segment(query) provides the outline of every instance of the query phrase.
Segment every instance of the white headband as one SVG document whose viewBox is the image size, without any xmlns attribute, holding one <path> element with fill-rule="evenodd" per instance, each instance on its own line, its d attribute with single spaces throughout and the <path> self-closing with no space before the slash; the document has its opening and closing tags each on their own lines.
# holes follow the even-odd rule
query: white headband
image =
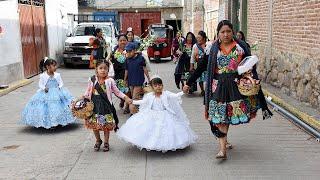
<svg viewBox="0 0 320 180">
<path fill-rule="evenodd" d="M 46 61 L 47 59 L 48 61 L 48 57 L 45 57 L 44 60 L 44 64 Z"/>
<path fill-rule="evenodd" d="M 152 75 L 154 76 L 151 76 L 150 80 L 152 80 L 156 78 L 160 78 L 161 80 L 161 77 L 157 75 Z"/>
</svg>

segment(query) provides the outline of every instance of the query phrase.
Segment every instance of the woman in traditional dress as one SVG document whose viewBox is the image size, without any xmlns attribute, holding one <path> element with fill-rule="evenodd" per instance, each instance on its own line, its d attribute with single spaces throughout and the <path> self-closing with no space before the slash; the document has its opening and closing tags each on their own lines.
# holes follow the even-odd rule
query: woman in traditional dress
<svg viewBox="0 0 320 180">
<path fill-rule="evenodd" d="M 207 40 L 207 36 L 205 32 L 201 31 L 200 30 L 197 36 L 197 43 L 193 46 L 191 58 L 190 63 L 191 63 L 190 68 L 190 69 L 191 75 L 197 67 L 199 62 L 204 60 L 206 44 Z M 205 70 L 199 78 L 198 78 L 197 82 L 199 82 L 199 84 L 201 91 L 201 96 L 203 96 L 205 95 L 204 86 L 204 82 L 206 77 L 206 73 Z"/>
<path fill-rule="evenodd" d="M 190 87 L 203 72 L 207 70 L 208 72 L 205 101 L 205 117 L 209 122 L 213 133 L 219 140 L 220 149 L 216 157 L 219 159 L 227 159 L 227 137 L 229 125 L 236 125 L 245 123 L 249 123 L 251 119 L 255 117 L 257 110 L 261 107 L 263 111 L 263 118 L 265 119 L 273 115 L 268 108 L 261 89 L 257 95 L 248 97 L 241 94 L 238 89 L 236 80 L 239 76 L 237 70 L 238 64 L 246 57 L 251 55 L 251 53 L 247 46 L 244 42 L 233 39 L 233 26 L 229 20 L 223 20 L 218 25 L 217 31 L 219 40 L 214 43 L 211 48 L 209 54 L 208 59 L 199 63 L 195 72 L 190 78 L 183 90 L 187 92 Z M 253 78 L 258 79 L 258 78 L 255 68 L 253 70 Z"/>
<path fill-rule="evenodd" d="M 124 80 L 125 72 L 125 66 L 126 58 L 124 52 L 125 47 L 128 41 L 127 39 L 128 39 L 126 35 L 124 34 L 120 34 L 118 37 L 118 45 L 116 49 L 112 52 L 111 57 L 111 61 L 113 65 L 114 71 L 114 79 L 116 82 L 118 89 L 123 93 L 129 96 L 130 97 L 128 93 L 129 93 L 129 89 L 126 84 Z M 125 101 L 121 100 L 120 107 L 123 108 L 124 106 L 124 102 Z M 129 113 L 129 111 L 128 104 L 127 107 L 125 109 L 124 113 Z"/>
<path fill-rule="evenodd" d="M 180 55 L 180 57 L 175 70 L 175 80 L 177 88 L 180 89 L 180 84 L 181 82 L 183 88 L 184 84 L 183 79 L 184 81 L 187 77 L 189 73 L 190 67 L 190 61 L 192 53 L 192 49 L 196 41 L 195 35 L 191 32 L 188 32 L 185 40 L 183 43 L 182 49 L 181 47 L 178 51 L 178 52 Z"/>
</svg>

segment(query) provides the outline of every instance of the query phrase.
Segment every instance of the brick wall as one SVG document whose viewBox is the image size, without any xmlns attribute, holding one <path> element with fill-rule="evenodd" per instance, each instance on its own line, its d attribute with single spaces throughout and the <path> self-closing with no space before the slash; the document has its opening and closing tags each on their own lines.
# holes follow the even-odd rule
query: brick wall
<svg viewBox="0 0 320 180">
<path fill-rule="evenodd" d="M 269 83 L 278 88 L 283 92 L 303 102 L 307 102 L 320 109 L 320 54 L 320 1 L 311 1 L 291 0 L 273 1 L 272 12 L 272 16 L 269 15 L 269 0 L 249 0 L 248 5 L 248 39 L 250 43 L 260 40 L 258 51 L 252 52 L 258 55 L 260 60 L 259 69 L 260 76 Z M 270 17 L 272 24 L 272 28 L 270 28 Z"/>
<path fill-rule="evenodd" d="M 260 40 L 260 44 L 262 45 L 266 45 L 267 43 L 268 33 L 269 9 L 269 5 L 268 0 L 249 0 L 248 3 L 248 36 L 247 38 L 250 43 L 254 43 L 255 41 Z"/>
</svg>

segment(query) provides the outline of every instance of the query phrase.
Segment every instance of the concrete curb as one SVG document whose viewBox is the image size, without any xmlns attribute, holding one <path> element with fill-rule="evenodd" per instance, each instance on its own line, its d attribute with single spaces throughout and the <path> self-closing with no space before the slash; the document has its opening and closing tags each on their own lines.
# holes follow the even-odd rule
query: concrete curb
<svg viewBox="0 0 320 180">
<path fill-rule="evenodd" d="M 315 129 L 319 131 L 320 131 L 320 121 L 319 121 L 315 119 L 311 116 L 305 113 L 300 111 L 291 105 L 287 103 L 282 99 L 273 94 L 268 91 L 264 89 L 263 90 L 264 94 L 272 98 L 272 102 L 273 102 L 285 109 L 301 120 L 309 125 Z"/>
<path fill-rule="evenodd" d="M 5 95 L 19 88 L 29 84 L 33 82 L 33 80 L 27 79 L 22 79 L 24 80 L 17 81 L 10 84 L 9 83 L 9 87 L 5 89 L 0 90 L 0 97 Z"/>
</svg>

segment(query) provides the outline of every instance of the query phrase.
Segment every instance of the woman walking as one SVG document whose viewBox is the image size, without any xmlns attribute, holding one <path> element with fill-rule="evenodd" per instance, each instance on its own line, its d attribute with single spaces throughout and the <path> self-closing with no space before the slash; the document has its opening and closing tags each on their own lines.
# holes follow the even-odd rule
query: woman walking
<svg viewBox="0 0 320 180">
<path fill-rule="evenodd" d="M 207 36 L 205 32 L 200 30 L 197 36 L 197 43 L 193 46 L 190 64 L 191 62 L 190 71 L 192 74 L 197 67 L 199 62 L 203 61 L 204 59 L 206 44 L 207 40 Z M 205 94 L 204 87 L 204 83 L 206 76 L 206 71 L 204 71 L 197 81 L 199 84 L 201 91 L 201 96 L 204 96 Z"/>
<path fill-rule="evenodd" d="M 184 91 L 188 91 L 189 87 L 204 71 L 208 70 L 208 76 L 206 79 L 207 87 L 206 85 L 205 108 L 205 117 L 209 122 L 213 133 L 219 140 L 220 149 L 216 157 L 219 159 L 227 159 L 227 137 L 229 125 L 236 125 L 245 123 L 249 123 L 251 119 L 255 117 L 257 111 L 261 106 L 264 118 L 268 118 L 272 115 L 265 102 L 264 96 L 261 90 L 258 95 L 248 97 L 240 94 L 235 80 L 238 78 L 237 68 L 239 63 L 246 57 L 252 55 L 244 42 L 233 39 L 233 26 L 229 20 L 223 20 L 218 25 L 217 31 L 219 39 L 212 46 L 210 50 L 208 59 L 199 63 L 195 72 L 190 78 L 184 88 Z M 255 67 L 253 70 L 254 77 L 252 78 L 258 79 Z"/>
<path fill-rule="evenodd" d="M 129 89 L 126 84 L 124 80 L 125 74 L 126 63 L 126 58 L 124 53 L 128 40 L 127 36 L 124 34 L 120 34 L 118 37 L 118 48 L 113 51 L 111 55 L 111 61 L 113 65 L 114 71 L 114 80 L 116 81 L 117 87 L 121 92 L 129 96 Z M 125 104 L 125 101 L 121 99 L 120 108 L 123 108 Z M 129 110 L 128 105 L 127 105 L 124 111 L 125 114 L 129 113 Z"/>
<path fill-rule="evenodd" d="M 193 47 L 196 42 L 196 40 L 195 36 L 192 32 L 188 32 L 186 38 L 184 42 L 183 41 L 182 49 L 180 48 L 178 52 L 180 55 L 180 57 L 175 70 L 175 82 L 178 89 L 180 89 L 180 84 L 181 82 L 183 88 L 184 84 L 183 80 L 184 80 L 188 77 L 186 77 L 189 72 L 190 68 L 190 61 Z"/>
<path fill-rule="evenodd" d="M 244 41 L 247 45 L 250 50 L 250 46 L 249 43 L 246 42 L 246 39 L 244 33 L 242 31 L 238 31 L 237 34 L 236 33 L 238 39 Z"/>
</svg>

